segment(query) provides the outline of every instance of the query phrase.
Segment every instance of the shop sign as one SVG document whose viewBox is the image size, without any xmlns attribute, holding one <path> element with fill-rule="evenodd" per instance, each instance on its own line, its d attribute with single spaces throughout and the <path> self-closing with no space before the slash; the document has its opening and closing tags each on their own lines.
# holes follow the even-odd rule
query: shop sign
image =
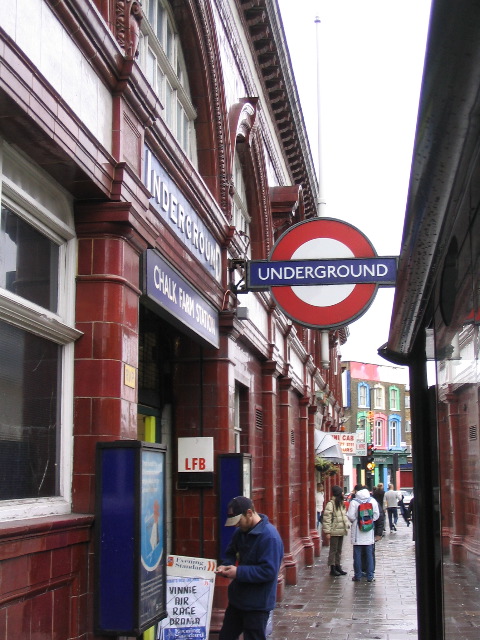
<svg viewBox="0 0 480 640">
<path fill-rule="evenodd" d="M 356 451 L 356 434 L 352 433 L 334 433 L 329 433 L 339 444 L 343 454 L 346 455 L 358 455 Z"/>
<path fill-rule="evenodd" d="M 209 632 L 215 581 L 216 560 L 171 555 L 167 557 L 167 617 L 159 624 L 157 640 L 208 640 Z"/>
<path fill-rule="evenodd" d="M 366 456 L 367 454 L 367 443 L 363 441 L 357 441 L 355 455 L 360 456 Z"/>
<path fill-rule="evenodd" d="M 145 148 L 145 167 L 144 182 L 151 195 L 150 204 L 179 239 L 192 253 L 209 273 L 219 282 L 221 281 L 221 255 L 220 246 L 201 218 L 183 195 L 157 159 L 146 145 Z"/>
<path fill-rule="evenodd" d="M 206 473 L 214 471 L 213 441 L 213 437 L 180 437 L 178 440 L 178 472 L 202 472 Z"/>
<path fill-rule="evenodd" d="M 164 315 L 169 320 L 187 330 L 187 332 L 203 339 L 216 348 L 219 348 L 219 323 L 218 312 L 168 263 L 153 250 L 149 249 L 145 253 L 144 276 L 144 293 L 151 300 L 157 304 L 160 315 Z"/>
</svg>

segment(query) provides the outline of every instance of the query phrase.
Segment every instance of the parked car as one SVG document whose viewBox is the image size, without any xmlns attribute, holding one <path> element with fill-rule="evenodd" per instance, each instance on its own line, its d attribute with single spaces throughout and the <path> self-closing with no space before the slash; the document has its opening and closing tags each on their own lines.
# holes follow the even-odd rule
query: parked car
<svg viewBox="0 0 480 640">
<path fill-rule="evenodd" d="M 398 492 L 404 496 L 404 504 L 407 508 L 409 506 L 410 502 L 413 497 L 414 493 L 413 492 L 413 488 L 400 488 Z"/>
</svg>

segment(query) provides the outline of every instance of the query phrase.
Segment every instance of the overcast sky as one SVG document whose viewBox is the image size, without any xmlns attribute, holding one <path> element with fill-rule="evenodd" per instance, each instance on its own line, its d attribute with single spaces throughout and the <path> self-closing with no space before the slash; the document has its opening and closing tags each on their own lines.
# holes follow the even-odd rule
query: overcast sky
<svg viewBox="0 0 480 640">
<path fill-rule="evenodd" d="M 317 49 L 317 28 L 314 17 L 319 17 L 321 107 L 320 112 L 324 195 L 326 203 L 325 215 L 353 223 L 369 238 L 379 255 L 398 255 L 400 249 L 416 123 L 430 7 L 430 0 L 278 0 L 280 8 L 313 157 L 318 168 Z M 377 349 L 388 339 L 394 288 L 380 289 L 373 304 L 363 317 L 349 325 L 350 337 L 342 349 L 343 360 L 389 364 L 377 355 Z"/>
</svg>

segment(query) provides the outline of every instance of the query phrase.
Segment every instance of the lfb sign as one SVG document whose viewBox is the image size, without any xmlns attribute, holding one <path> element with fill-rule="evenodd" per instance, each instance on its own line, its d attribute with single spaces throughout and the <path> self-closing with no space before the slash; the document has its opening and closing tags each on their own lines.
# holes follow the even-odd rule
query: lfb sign
<svg viewBox="0 0 480 640">
<path fill-rule="evenodd" d="M 214 468 L 213 441 L 213 437 L 193 437 L 189 438 L 178 438 L 178 470 L 180 473 L 203 472 L 213 472 Z"/>
</svg>

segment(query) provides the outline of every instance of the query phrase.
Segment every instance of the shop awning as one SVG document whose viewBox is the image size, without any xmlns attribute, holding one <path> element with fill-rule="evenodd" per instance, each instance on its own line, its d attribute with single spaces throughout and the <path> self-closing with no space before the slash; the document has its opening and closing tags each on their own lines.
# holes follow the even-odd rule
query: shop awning
<svg viewBox="0 0 480 640">
<path fill-rule="evenodd" d="M 344 457 L 339 444 L 336 439 L 329 434 L 316 429 L 314 433 L 314 441 L 315 455 L 318 455 L 327 460 L 334 463 L 343 464 L 344 462 Z"/>
</svg>

